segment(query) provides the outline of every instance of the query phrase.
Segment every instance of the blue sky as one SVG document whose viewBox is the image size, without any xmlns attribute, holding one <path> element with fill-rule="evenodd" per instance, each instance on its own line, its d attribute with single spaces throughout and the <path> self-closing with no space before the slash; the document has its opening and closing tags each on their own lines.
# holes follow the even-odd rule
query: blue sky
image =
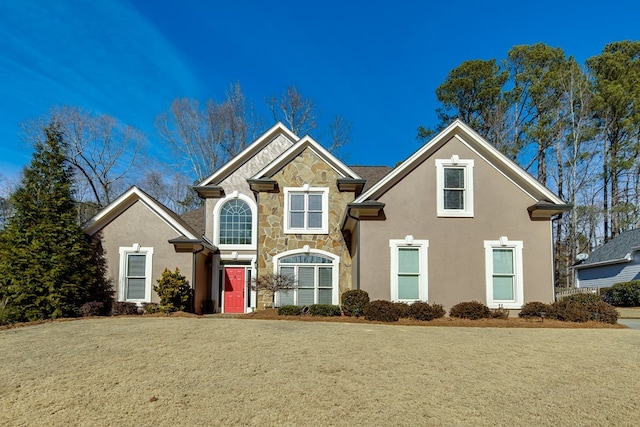
<svg viewBox="0 0 640 427">
<path fill-rule="evenodd" d="M 19 123 L 45 114 L 52 105 L 71 105 L 111 115 L 147 133 L 152 152 L 164 152 L 153 125 L 156 116 L 167 110 L 172 100 L 179 97 L 221 100 L 229 84 L 239 81 L 246 97 L 262 109 L 264 98 L 282 93 L 287 86 L 294 84 L 303 95 L 313 99 L 326 121 L 338 113 L 353 123 L 351 141 L 344 151 L 347 164 L 393 165 L 417 150 L 416 127 L 436 125 L 436 89 L 450 71 L 465 60 L 503 58 L 513 45 L 542 42 L 561 49 L 581 62 L 600 53 L 607 42 L 640 38 L 640 4 L 634 1 L 595 2 L 591 1 L 488 2 L 364 1 L 279 2 L 168 0 L 4 0 L 0 2 L 0 106 L 0 175 L 13 178 L 29 162 L 31 151 L 21 142 Z M 322 129 L 311 135 L 323 143 Z"/>
</svg>

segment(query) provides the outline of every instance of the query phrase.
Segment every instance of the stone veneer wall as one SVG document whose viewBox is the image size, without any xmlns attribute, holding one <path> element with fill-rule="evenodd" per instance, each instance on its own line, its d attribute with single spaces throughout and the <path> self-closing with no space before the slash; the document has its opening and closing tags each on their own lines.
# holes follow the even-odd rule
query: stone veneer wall
<svg viewBox="0 0 640 427">
<path fill-rule="evenodd" d="M 311 250 L 316 249 L 327 251 L 340 257 L 339 274 L 339 294 L 352 288 L 351 270 L 352 261 L 341 231 L 341 227 L 348 203 L 354 201 L 354 192 L 340 192 L 337 187 L 337 179 L 341 177 L 331 166 L 327 164 L 310 149 L 306 149 L 282 169 L 271 177 L 279 183 L 279 193 L 259 193 L 258 256 L 258 275 L 268 274 L 274 272 L 273 256 L 289 250 L 301 249 L 308 244 Z M 302 187 L 305 183 L 313 187 L 329 187 L 328 234 L 284 234 L 284 187 Z M 258 308 L 272 302 L 261 295 L 258 299 Z"/>
</svg>

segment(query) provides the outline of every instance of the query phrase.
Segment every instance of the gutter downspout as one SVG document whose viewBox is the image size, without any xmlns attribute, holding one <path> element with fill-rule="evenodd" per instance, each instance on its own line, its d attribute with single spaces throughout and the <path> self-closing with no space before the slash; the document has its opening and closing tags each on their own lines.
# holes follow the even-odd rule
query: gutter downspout
<svg viewBox="0 0 640 427">
<path fill-rule="evenodd" d="M 201 249 L 197 250 L 192 253 L 192 282 L 191 286 L 192 290 L 191 307 L 192 312 L 195 313 L 195 294 L 196 272 L 196 265 L 197 267 L 196 258 L 197 254 L 203 251 L 204 251 L 205 247 L 202 243 L 201 245 L 200 243 Z"/>
<path fill-rule="evenodd" d="M 360 222 L 359 218 L 352 216 L 350 212 L 351 208 L 347 208 L 347 216 L 352 219 L 356 221 L 356 227 L 357 234 L 356 243 L 357 253 L 356 258 L 357 266 L 356 271 L 357 277 L 355 290 L 360 290 L 360 266 L 361 268 L 360 259 Z"/>
</svg>

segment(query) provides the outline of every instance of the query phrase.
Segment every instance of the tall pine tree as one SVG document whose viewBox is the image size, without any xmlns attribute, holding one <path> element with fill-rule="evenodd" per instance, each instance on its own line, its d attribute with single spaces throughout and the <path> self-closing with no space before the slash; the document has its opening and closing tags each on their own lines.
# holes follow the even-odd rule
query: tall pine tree
<svg viewBox="0 0 640 427">
<path fill-rule="evenodd" d="M 16 320 L 29 320 L 73 316 L 77 316 L 83 303 L 95 300 L 105 301 L 110 295 L 109 283 L 104 279 L 100 259 L 90 242 L 77 223 L 77 211 L 72 195 L 72 179 L 71 170 L 65 159 L 65 143 L 58 127 L 53 124 L 45 129 L 46 141 L 37 144 L 30 165 L 25 168 L 20 186 L 10 197 L 15 212 L 7 221 L 5 230 L 0 234 L 0 296 L 7 299 L 14 312 L 18 313 Z"/>
</svg>

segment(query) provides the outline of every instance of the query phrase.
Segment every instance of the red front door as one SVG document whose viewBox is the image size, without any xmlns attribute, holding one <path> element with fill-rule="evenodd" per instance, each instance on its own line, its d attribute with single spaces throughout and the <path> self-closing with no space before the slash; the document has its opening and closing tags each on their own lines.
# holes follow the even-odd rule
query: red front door
<svg viewBox="0 0 640 427">
<path fill-rule="evenodd" d="M 224 311 L 227 313 L 244 313 L 245 309 L 245 301 L 244 297 L 245 287 L 245 269 L 241 267 L 229 267 L 225 269 L 224 300 Z"/>
</svg>

